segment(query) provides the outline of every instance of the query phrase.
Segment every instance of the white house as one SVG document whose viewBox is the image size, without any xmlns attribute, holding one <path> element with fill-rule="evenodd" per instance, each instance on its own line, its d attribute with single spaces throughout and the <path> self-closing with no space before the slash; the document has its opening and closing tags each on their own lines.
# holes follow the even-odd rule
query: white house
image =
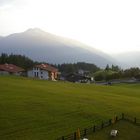
<svg viewBox="0 0 140 140">
<path fill-rule="evenodd" d="M 40 64 L 42 65 L 38 65 L 34 66 L 30 71 L 29 69 L 27 73 L 28 77 L 30 77 L 37 78 L 46 80 L 50 79 L 48 80 L 56 80 L 58 75 L 58 70 L 55 68 L 47 64 Z"/>
</svg>

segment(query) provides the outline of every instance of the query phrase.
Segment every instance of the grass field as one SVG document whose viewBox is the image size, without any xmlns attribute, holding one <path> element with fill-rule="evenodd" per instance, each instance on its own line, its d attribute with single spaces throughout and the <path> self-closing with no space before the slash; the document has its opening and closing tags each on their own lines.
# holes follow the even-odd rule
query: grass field
<svg viewBox="0 0 140 140">
<path fill-rule="evenodd" d="M 89 136 L 88 137 L 89 140 L 113 140 L 111 139 L 116 140 L 140 140 L 140 126 L 137 126 L 131 123 L 125 121 L 121 121 L 113 125 L 103 129 L 102 130 L 95 133 Z M 111 138 L 110 133 L 112 129 L 118 130 L 119 133 L 118 134 L 116 137 L 112 137 Z"/>
<path fill-rule="evenodd" d="M 126 85 L 126 84 L 111 86 L 105 86 L 90 84 L 76 84 L 64 82 L 55 82 L 36 80 L 18 77 L 7 77 L 1 76 L 0 79 L 0 140 L 52 140 L 63 135 L 73 132 L 79 128 L 84 128 L 92 125 L 104 120 L 111 118 L 115 115 L 123 112 L 130 115 L 135 116 L 140 118 L 140 85 L 136 84 Z"/>
</svg>

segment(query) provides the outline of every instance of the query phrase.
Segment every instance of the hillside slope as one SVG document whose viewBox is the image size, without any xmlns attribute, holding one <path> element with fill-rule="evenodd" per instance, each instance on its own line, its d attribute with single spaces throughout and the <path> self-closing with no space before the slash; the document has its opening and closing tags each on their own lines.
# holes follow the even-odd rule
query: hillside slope
<svg viewBox="0 0 140 140">
<path fill-rule="evenodd" d="M 60 63 L 58 64 L 64 63 L 83 62 L 87 62 L 96 64 L 98 66 L 104 67 L 108 64 L 111 64 L 116 62 L 111 57 L 104 53 L 96 49 L 90 47 L 84 44 L 74 40 L 54 35 L 43 31 L 37 28 L 33 29 L 30 29 L 24 32 L 20 33 L 16 33 L 0 39 L 0 52 L 7 53 L 23 54 L 35 60 L 42 61 L 46 61 L 49 63 Z"/>
</svg>

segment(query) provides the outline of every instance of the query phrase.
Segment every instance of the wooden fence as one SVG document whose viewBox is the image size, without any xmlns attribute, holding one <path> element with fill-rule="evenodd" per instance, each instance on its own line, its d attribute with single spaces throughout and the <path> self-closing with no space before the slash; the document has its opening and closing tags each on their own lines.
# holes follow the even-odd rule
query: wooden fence
<svg viewBox="0 0 140 140">
<path fill-rule="evenodd" d="M 123 120 L 136 124 L 134 125 L 136 125 L 140 126 L 140 119 L 135 117 L 129 116 L 131 115 L 128 115 L 124 114 L 126 115 L 122 114 L 123 117 L 124 115 Z"/>
<path fill-rule="evenodd" d="M 88 127 L 82 130 L 78 130 L 81 132 L 79 132 L 81 137 L 84 137 L 90 134 L 95 133 L 95 132 L 100 130 L 113 124 L 114 123 L 116 123 L 121 120 L 127 121 L 136 125 L 140 126 L 140 119 L 139 119 L 135 117 L 130 116 L 123 113 L 121 115 L 117 116 L 116 116 L 112 119 L 110 119 L 106 121 L 99 123 L 99 124 Z M 79 140 L 77 132 L 76 132 L 69 134 L 58 138 L 55 140 Z"/>
</svg>

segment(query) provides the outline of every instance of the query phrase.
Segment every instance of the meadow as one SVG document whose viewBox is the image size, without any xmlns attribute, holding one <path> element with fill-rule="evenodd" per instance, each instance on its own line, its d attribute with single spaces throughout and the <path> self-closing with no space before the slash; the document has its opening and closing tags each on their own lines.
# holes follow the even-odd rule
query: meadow
<svg viewBox="0 0 140 140">
<path fill-rule="evenodd" d="M 135 125 L 131 123 L 125 121 L 121 121 L 108 127 L 103 129 L 102 130 L 95 133 L 87 136 L 89 140 L 112 140 L 110 139 L 117 140 L 139 140 L 140 138 L 140 133 L 139 135 L 140 130 L 140 126 Z M 112 129 L 118 130 L 118 135 L 115 137 L 111 137 L 110 134 L 111 130 L 114 130 Z"/>
<path fill-rule="evenodd" d="M 68 134 L 77 130 L 77 128 L 84 128 L 110 118 L 115 115 L 122 113 L 128 114 L 140 118 L 140 84 L 123 84 L 117 85 L 107 86 L 92 84 L 83 84 L 64 82 L 58 82 L 30 79 L 21 77 L 7 76 L 0 76 L 0 140 L 42 140 L 46 139 L 49 140 L 53 140 L 60 136 Z"/>
</svg>

